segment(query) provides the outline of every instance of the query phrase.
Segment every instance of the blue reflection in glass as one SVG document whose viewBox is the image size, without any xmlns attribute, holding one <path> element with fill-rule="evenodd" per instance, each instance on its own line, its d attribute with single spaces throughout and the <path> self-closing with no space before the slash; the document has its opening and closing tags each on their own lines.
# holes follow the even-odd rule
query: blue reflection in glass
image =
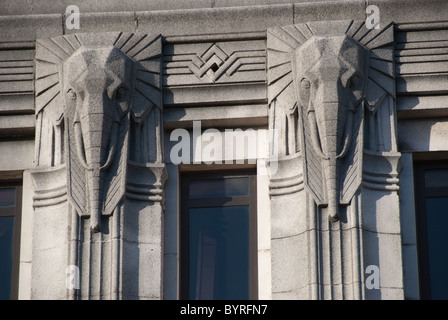
<svg viewBox="0 0 448 320">
<path fill-rule="evenodd" d="M 191 180 L 190 183 L 189 195 L 190 199 L 211 198 L 221 197 L 244 196 L 249 196 L 249 178 L 245 177 L 240 178 L 213 179 L 199 180 Z"/>
<path fill-rule="evenodd" d="M 426 214 L 427 234 L 429 273 L 430 271 L 430 289 L 431 299 L 448 299 L 448 234 L 447 230 L 448 222 L 448 197 L 442 197 L 438 198 L 426 198 Z"/>
<path fill-rule="evenodd" d="M 15 189 L 13 188 L 0 188 L 0 207 L 10 207 L 15 206 Z"/>
<path fill-rule="evenodd" d="M 448 170 L 444 169 L 429 169 L 425 170 L 425 187 L 428 188 L 433 188 L 448 187 Z"/>
<path fill-rule="evenodd" d="M 0 217 L 0 300 L 11 299 L 11 278 L 12 270 L 13 248 L 13 239 L 14 221 L 14 217 Z"/>
<path fill-rule="evenodd" d="M 234 206 L 232 207 L 201 208 L 189 209 L 190 239 L 190 270 L 189 299 L 216 299 L 220 300 L 231 299 L 249 299 L 249 206 Z"/>
</svg>

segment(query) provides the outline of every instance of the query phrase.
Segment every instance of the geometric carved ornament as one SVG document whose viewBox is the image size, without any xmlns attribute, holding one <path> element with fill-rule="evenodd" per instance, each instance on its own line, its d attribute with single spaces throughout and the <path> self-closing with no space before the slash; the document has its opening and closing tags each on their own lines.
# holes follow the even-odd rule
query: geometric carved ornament
<svg viewBox="0 0 448 320">
<path fill-rule="evenodd" d="M 270 109 L 270 129 L 277 129 L 281 136 L 278 148 L 280 154 L 285 156 L 301 152 L 305 190 L 310 194 L 318 205 L 327 207 L 330 218 L 334 221 L 339 219 L 339 206 L 348 204 L 361 185 L 363 151 L 367 149 L 377 152 L 388 151 L 395 142 L 393 133 L 394 127 L 391 123 L 395 93 L 393 53 L 393 25 L 380 30 L 368 29 L 363 22 L 349 21 L 326 21 L 324 22 L 313 22 L 268 29 L 267 43 L 268 53 L 268 98 Z M 369 139 L 364 139 L 365 132 L 369 133 Z"/>
<path fill-rule="evenodd" d="M 223 48 L 223 45 L 220 46 L 216 43 L 214 43 L 201 54 L 191 56 L 191 61 L 188 65 L 188 69 L 198 78 L 207 82 L 215 82 L 225 77 L 223 76 L 231 77 L 238 72 L 240 68 L 248 67 L 252 70 L 256 70 L 258 64 L 263 64 L 262 68 L 264 71 L 264 50 L 248 49 L 243 50 L 240 47 L 238 51 L 233 50 L 227 54 Z"/>
</svg>

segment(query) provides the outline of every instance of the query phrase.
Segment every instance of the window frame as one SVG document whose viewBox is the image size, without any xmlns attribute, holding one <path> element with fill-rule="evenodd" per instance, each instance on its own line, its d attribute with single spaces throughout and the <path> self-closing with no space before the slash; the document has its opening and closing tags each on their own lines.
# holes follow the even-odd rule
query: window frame
<svg viewBox="0 0 448 320">
<path fill-rule="evenodd" d="M 180 258 L 179 265 L 179 291 L 181 300 L 189 300 L 189 237 L 188 210 L 192 208 L 219 207 L 225 207 L 249 205 L 249 272 L 249 299 L 254 300 L 258 299 L 258 246 L 257 207 L 257 194 L 256 169 L 233 169 L 231 170 L 191 172 L 181 172 L 180 177 L 180 189 L 179 232 L 180 232 L 179 241 Z M 187 190 L 191 180 L 202 180 L 226 178 L 237 178 L 240 177 L 249 177 L 249 196 L 230 196 L 226 197 L 226 202 L 222 203 L 223 197 L 199 199 L 190 199 Z"/>
<path fill-rule="evenodd" d="M 425 171 L 429 169 L 441 169 L 448 170 L 448 165 L 447 161 L 434 160 L 436 161 L 421 161 L 414 163 L 414 177 L 415 199 L 415 210 L 417 249 L 419 284 L 419 289 L 420 299 L 425 300 L 431 299 L 431 294 L 430 273 L 428 247 L 427 230 L 426 198 L 443 197 L 448 197 L 448 187 L 432 188 L 427 188 L 425 185 Z"/>
<path fill-rule="evenodd" d="M 13 243 L 12 258 L 11 286 L 10 300 L 18 300 L 19 278 L 20 256 L 21 223 L 22 207 L 22 195 L 23 189 L 21 181 L 7 181 L 9 182 L 0 181 L 0 189 L 8 189 L 15 188 L 15 206 L 7 207 L 0 207 L 0 217 L 14 217 Z"/>
</svg>

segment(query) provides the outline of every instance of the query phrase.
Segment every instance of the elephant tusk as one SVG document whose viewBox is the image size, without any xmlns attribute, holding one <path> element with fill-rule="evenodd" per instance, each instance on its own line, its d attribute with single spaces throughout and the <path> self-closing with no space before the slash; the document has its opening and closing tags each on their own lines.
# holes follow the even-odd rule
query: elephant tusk
<svg viewBox="0 0 448 320">
<path fill-rule="evenodd" d="M 111 147 L 109 151 L 108 157 L 105 164 L 99 168 L 101 169 L 99 170 L 105 170 L 110 166 L 115 155 L 117 142 L 117 138 L 119 125 L 120 124 L 118 121 L 114 121 L 112 125 L 111 140 Z"/>
<path fill-rule="evenodd" d="M 75 120 L 74 124 L 75 136 L 76 148 L 77 154 L 82 166 L 86 169 L 91 171 L 91 169 L 87 163 L 86 160 L 83 148 L 82 147 L 83 144 L 82 139 L 82 133 L 80 125 L 81 125 L 80 122 Z"/>
<path fill-rule="evenodd" d="M 309 118 L 309 122 L 311 129 L 311 136 L 312 142 L 314 149 L 316 152 L 322 159 L 327 160 L 329 159 L 323 152 L 320 144 L 318 140 L 318 132 L 316 120 L 315 115 L 313 111 L 308 111 Z"/>
<path fill-rule="evenodd" d="M 349 117 L 347 121 L 346 133 L 347 133 L 344 143 L 344 145 L 343 149 L 340 154 L 336 156 L 336 159 L 339 159 L 344 157 L 348 151 L 350 144 L 352 136 L 353 118 L 353 112 L 354 111 L 350 110 L 348 115 Z M 348 134 L 347 132 L 348 130 Z"/>
</svg>

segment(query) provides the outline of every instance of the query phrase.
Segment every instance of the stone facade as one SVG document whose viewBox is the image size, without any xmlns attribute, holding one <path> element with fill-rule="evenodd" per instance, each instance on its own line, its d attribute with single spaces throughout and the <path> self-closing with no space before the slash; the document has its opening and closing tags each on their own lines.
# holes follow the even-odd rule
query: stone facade
<svg viewBox="0 0 448 320">
<path fill-rule="evenodd" d="M 79 9 L 79 28 L 68 28 L 70 16 L 65 2 L 35 1 L 2 1 L 0 11 L 0 181 L 22 180 L 23 192 L 19 286 L 19 299 L 179 299 L 179 225 L 180 173 L 220 169 L 256 168 L 257 173 L 258 295 L 259 299 L 419 299 L 419 291 L 413 175 L 413 157 L 433 151 L 445 161 L 448 105 L 448 4 L 444 1 L 355 0 L 337 1 L 235 1 L 229 0 L 177 1 L 109 1 L 107 7 L 87 0 L 74 3 Z M 207 159 L 197 141 L 206 137 L 206 131 L 195 138 L 194 131 L 199 120 L 202 130 L 211 129 L 215 139 L 224 137 L 225 129 L 253 129 L 258 135 L 258 152 L 228 159 L 224 152 Z M 190 133 L 189 163 L 179 164 L 171 158 L 172 132 L 178 128 Z M 72 289 L 65 281 L 75 265 L 80 286 Z M 379 12 L 379 26 L 371 26 L 368 5 L 375 5 Z M 374 272 L 378 271 L 378 287 L 371 287 Z"/>
</svg>

